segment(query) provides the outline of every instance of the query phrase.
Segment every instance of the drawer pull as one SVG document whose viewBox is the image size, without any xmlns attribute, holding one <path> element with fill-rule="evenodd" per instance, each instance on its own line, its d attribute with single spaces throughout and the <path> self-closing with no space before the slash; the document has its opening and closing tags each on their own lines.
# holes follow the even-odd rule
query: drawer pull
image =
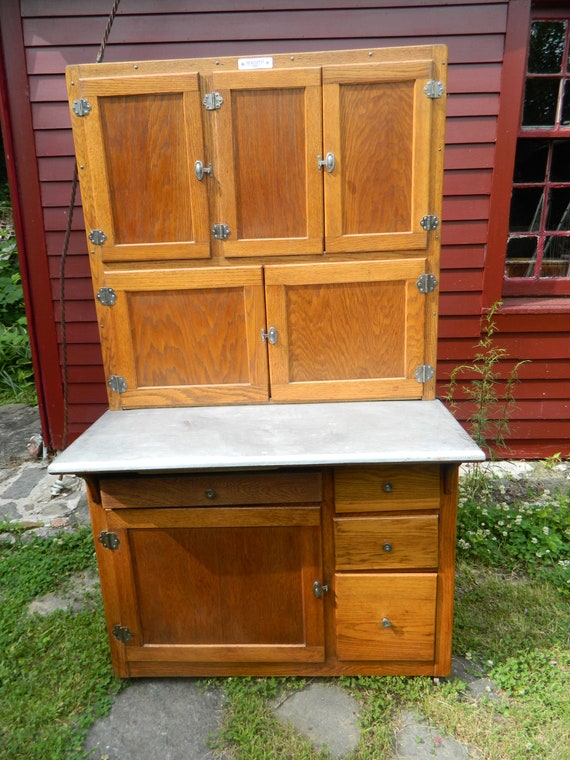
<svg viewBox="0 0 570 760">
<path fill-rule="evenodd" d="M 213 488 L 209 488 L 205 490 L 204 494 L 205 498 L 206 498 L 210 500 L 214 499 L 217 495 L 216 491 Z"/>
<path fill-rule="evenodd" d="M 391 552 L 393 548 L 391 543 L 387 542 L 385 543 L 384 543 L 382 547 L 384 552 Z"/>
<path fill-rule="evenodd" d="M 388 628 L 392 627 L 392 623 L 388 618 L 384 617 L 381 622 L 381 626 L 384 628 Z"/>
<path fill-rule="evenodd" d="M 383 485 L 383 491 L 386 493 L 391 493 L 393 490 L 393 484 L 390 482 L 385 482 Z"/>
</svg>

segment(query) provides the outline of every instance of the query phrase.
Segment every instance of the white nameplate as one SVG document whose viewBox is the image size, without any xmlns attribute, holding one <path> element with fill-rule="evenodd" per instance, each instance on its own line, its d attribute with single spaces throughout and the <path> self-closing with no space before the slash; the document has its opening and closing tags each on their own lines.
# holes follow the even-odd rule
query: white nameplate
<svg viewBox="0 0 570 760">
<path fill-rule="evenodd" d="M 238 70 L 244 70 L 271 69 L 273 68 L 273 57 L 259 57 L 257 58 L 242 58 L 238 59 Z"/>
</svg>

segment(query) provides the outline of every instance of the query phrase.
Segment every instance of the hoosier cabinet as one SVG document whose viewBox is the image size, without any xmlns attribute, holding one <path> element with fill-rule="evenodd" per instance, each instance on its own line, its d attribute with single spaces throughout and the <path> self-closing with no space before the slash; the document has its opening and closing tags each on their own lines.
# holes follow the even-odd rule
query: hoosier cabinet
<svg viewBox="0 0 570 760">
<path fill-rule="evenodd" d="M 75 472 L 86 478 L 114 665 L 118 675 L 292 674 L 383 673 L 445 675 L 450 666 L 458 463 L 484 456 L 434 396 L 445 101 L 446 51 L 443 45 L 283 55 L 69 66 L 67 81 L 110 410 L 51 464 L 51 473 Z"/>
</svg>

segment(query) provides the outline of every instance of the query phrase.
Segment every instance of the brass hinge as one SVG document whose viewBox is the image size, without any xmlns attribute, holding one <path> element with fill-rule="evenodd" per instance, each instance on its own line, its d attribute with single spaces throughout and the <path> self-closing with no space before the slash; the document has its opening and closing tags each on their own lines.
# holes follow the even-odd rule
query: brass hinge
<svg viewBox="0 0 570 760">
<path fill-rule="evenodd" d="M 99 534 L 98 540 L 106 549 L 113 550 L 117 550 L 120 544 L 120 540 L 117 534 L 111 532 L 103 531 Z"/>
<path fill-rule="evenodd" d="M 112 633 L 113 637 L 119 641 L 123 643 L 128 643 L 133 638 L 131 630 L 127 627 L 119 625 L 113 627 Z"/>
<path fill-rule="evenodd" d="M 431 365 L 427 364 L 418 366 L 414 374 L 417 382 L 422 383 L 428 382 L 430 380 L 435 376 L 435 370 Z"/>
<path fill-rule="evenodd" d="M 438 281 L 435 275 L 426 273 L 419 276 L 416 284 L 419 292 L 423 294 L 427 294 L 433 292 L 436 288 L 438 284 Z"/>
<path fill-rule="evenodd" d="M 88 236 L 91 243 L 95 245 L 102 245 L 106 242 L 107 238 L 106 234 L 101 230 L 95 229 L 90 231 L 89 236 Z"/>
<path fill-rule="evenodd" d="M 228 239 L 231 233 L 230 228 L 225 224 L 218 223 L 213 225 L 211 232 L 212 235 L 215 239 L 224 240 Z"/>
<path fill-rule="evenodd" d="M 433 99 L 438 99 L 442 97 L 445 91 L 444 85 L 441 81 L 435 80 L 429 80 L 424 87 L 424 92 L 428 98 Z"/>
<path fill-rule="evenodd" d="M 84 98 L 81 98 L 74 101 L 73 104 L 72 109 L 76 116 L 81 117 L 87 116 L 91 112 L 92 107 L 88 100 Z"/>
<path fill-rule="evenodd" d="M 102 305 L 107 306 L 112 306 L 116 303 L 117 297 L 116 293 L 113 288 L 103 287 L 99 289 L 97 295 L 97 299 Z"/>
<path fill-rule="evenodd" d="M 207 111 L 216 110 L 220 109 L 223 103 L 223 99 L 219 92 L 214 92 L 206 93 L 206 94 L 202 101 L 204 106 Z"/>
<path fill-rule="evenodd" d="M 111 375 L 108 379 L 108 384 L 111 389 L 115 392 L 120 394 L 126 392 L 127 388 L 127 382 L 123 376 Z"/>
<path fill-rule="evenodd" d="M 434 215 L 425 215 L 420 221 L 420 226 L 426 231 L 431 231 L 436 229 L 439 225 L 439 218 Z"/>
</svg>

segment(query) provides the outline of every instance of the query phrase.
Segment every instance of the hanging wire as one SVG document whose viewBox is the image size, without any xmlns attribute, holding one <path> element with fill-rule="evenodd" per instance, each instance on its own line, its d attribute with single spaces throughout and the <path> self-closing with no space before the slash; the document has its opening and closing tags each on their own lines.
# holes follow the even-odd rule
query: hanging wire
<svg viewBox="0 0 570 760">
<path fill-rule="evenodd" d="M 60 262 L 59 285 L 61 332 L 62 357 L 61 361 L 62 373 L 63 406 L 64 418 L 63 422 L 62 449 L 66 449 L 67 443 L 69 420 L 69 404 L 68 389 L 69 385 L 68 372 L 66 308 L 65 279 L 65 270 L 70 241 L 78 184 L 78 171 L 77 162 L 75 162 L 65 235 Z M 99 50 L 96 59 L 96 63 L 102 63 L 111 30 L 121 0 L 114 0 Z"/>
</svg>

